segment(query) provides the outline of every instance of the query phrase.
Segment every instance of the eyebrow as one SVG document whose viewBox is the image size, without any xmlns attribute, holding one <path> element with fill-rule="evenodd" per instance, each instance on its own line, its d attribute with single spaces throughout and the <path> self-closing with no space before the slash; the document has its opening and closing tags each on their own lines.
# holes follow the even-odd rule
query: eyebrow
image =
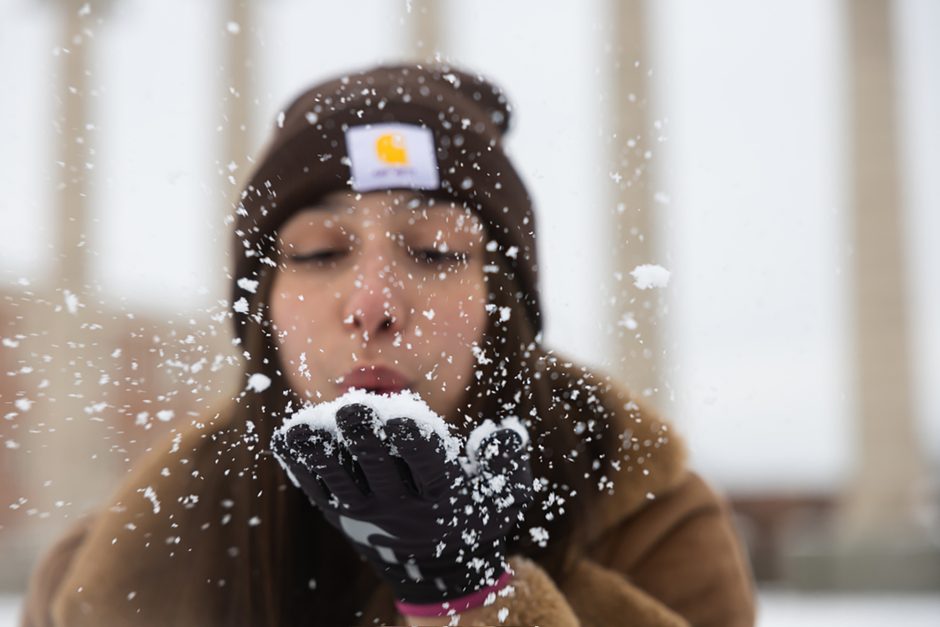
<svg viewBox="0 0 940 627">
<path fill-rule="evenodd" d="M 386 197 L 389 203 L 388 206 L 398 209 L 403 208 L 408 209 L 413 201 L 418 201 L 420 205 L 430 207 L 433 201 L 435 207 L 445 207 L 449 206 L 444 200 L 431 196 L 427 196 L 419 194 L 414 194 L 403 198 L 397 203 L 392 202 L 394 194 L 388 194 Z M 357 200 L 352 196 L 345 196 L 339 197 L 334 194 L 330 194 L 329 197 L 325 196 L 319 198 L 309 203 L 309 208 L 315 208 L 319 207 L 328 208 L 346 208 Z"/>
<path fill-rule="evenodd" d="M 433 205 L 423 204 L 413 208 L 409 207 L 409 203 L 405 202 L 397 205 L 388 205 L 385 209 L 392 208 L 392 214 L 396 217 L 413 217 L 417 225 L 434 219 L 438 216 L 446 216 L 448 222 L 466 214 L 461 208 L 443 204 L 437 204 Z M 299 212 L 308 213 L 309 217 L 319 221 L 331 218 L 338 220 L 347 219 L 350 204 L 340 201 L 332 201 L 313 204 L 303 208 Z M 337 212 L 331 216 L 325 216 L 323 212 L 332 212 Z"/>
</svg>

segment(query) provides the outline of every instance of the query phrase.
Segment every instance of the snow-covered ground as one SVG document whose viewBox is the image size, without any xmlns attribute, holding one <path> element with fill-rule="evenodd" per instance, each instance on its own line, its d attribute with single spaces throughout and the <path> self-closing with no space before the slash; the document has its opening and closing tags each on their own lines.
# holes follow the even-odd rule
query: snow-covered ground
<svg viewBox="0 0 940 627">
<path fill-rule="evenodd" d="M 940 594 L 931 596 L 923 595 L 912 596 L 894 595 L 819 595 L 763 591 L 760 600 L 760 617 L 758 623 L 759 627 L 838 627 L 842 626 L 871 627 L 890 625 L 894 627 L 934 627 L 940 624 Z"/>
<path fill-rule="evenodd" d="M 841 626 L 864 627 L 882 627 L 887 624 L 896 627 L 934 627 L 940 624 L 940 596 L 860 596 L 802 595 L 794 593 L 762 592 L 759 627 L 837 627 Z M 0 627 L 17 627 L 20 599 L 0 596 Z"/>
<path fill-rule="evenodd" d="M 20 600 L 18 597 L 4 596 L 0 595 L 0 627 L 15 627 L 18 625 Z"/>
</svg>

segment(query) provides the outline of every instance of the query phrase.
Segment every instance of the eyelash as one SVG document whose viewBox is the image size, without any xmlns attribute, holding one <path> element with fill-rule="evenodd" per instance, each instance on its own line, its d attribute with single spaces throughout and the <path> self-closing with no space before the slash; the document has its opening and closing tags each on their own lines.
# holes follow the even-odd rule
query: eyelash
<svg viewBox="0 0 940 627">
<path fill-rule="evenodd" d="M 455 251 L 453 252 L 444 252 L 434 249 L 421 249 L 416 251 L 413 249 L 408 249 L 412 254 L 419 253 L 415 256 L 423 263 L 428 264 L 457 263 L 466 263 L 468 257 L 467 253 Z"/>
<path fill-rule="evenodd" d="M 311 262 L 316 263 L 323 263 L 332 259 L 338 255 L 345 253 L 347 251 L 335 249 L 337 250 L 328 250 L 320 251 L 298 255 L 293 255 L 290 257 L 291 261 L 298 263 L 307 263 Z"/>
<path fill-rule="evenodd" d="M 469 257 L 468 253 L 456 251 L 452 252 L 444 252 L 434 249 L 416 249 L 408 248 L 409 251 L 419 263 L 430 265 L 434 264 L 439 265 L 443 264 L 466 263 Z M 338 256 L 346 253 L 349 251 L 338 249 L 332 249 L 291 256 L 291 260 L 296 263 L 310 263 L 323 264 L 334 259 Z"/>
</svg>

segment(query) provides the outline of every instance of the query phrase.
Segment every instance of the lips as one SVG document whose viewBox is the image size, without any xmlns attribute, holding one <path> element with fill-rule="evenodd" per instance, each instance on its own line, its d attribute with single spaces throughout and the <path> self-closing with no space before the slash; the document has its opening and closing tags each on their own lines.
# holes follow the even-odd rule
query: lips
<svg viewBox="0 0 940 627">
<path fill-rule="evenodd" d="M 399 392 L 411 386 L 411 381 L 404 375 L 398 371 L 382 365 L 368 365 L 355 368 L 345 375 L 339 385 L 343 393 L 353 387 L 381 394 Z"/>
</svg>

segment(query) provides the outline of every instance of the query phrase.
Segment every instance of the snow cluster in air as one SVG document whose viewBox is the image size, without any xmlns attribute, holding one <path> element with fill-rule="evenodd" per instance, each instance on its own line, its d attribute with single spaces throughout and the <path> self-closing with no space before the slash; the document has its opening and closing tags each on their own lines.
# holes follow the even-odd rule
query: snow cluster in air
<svg viewBox="0 0 940 627">
<path fill-rule="evenodd" d="M 670 276 L 670 272 L 661 266 L 656 264 L 644 264 L 636 266 L 631 272 L 631 276 L 634 278 L 634 285 L 639 289 L 662 288 L 667 286 Z"/>
<path fill-rule="evenodd" d="M 271 384 L 271 379 L 266 375 L 262 373 L 254 373 L 249 378 L 247 385 L 247 389 L 251 391 L 260 393 L 269 388 Z"/>
<path fill-rule="evenodd" d="M 81 304 L 79 300 L 77 295 L 68 290 L 64 290 L 64 296 L 65 304 L 67 309 L 70 314 L 76 314 L 78 309 Z"/>
<path fill-rule="evenodd" d="M 625 312 L 618 321 L 616 325 L 627 328 L 629 330 L 636 330 L 639 325 L 632 312 Z"/>
<path fill-rule="evenodd" d="M 499 312 L 499 322 L 501 323 L 506 321 L 510 319 L 511 315 L 511 307 L 507 306 L 498 307 L 496 304 L 489 303 L 484 306 L 486 313 L 493 313 L 497 311 Z"/>
<path fill-rule="evenodd" d="M 252 280 L 245 277 L 238 279 L 237 283 L 238 287 L 250 293 L 256 293 L 259 282 L 256 280 Z"/>
<path fill-rule="evenodd" d="M 530 528 L 529 531 L 531 538 L 539 546 L 544 548 L 547 544 L 549 538 L 549 534 L 547 530 L 540 526 Z"/>
<path fill-rule="evenodd" d="M 152 486 L 147 485 L 145 488 L 136 490 L 143 494 L 144 498 L 150 501 L 152 506 L 153 512 L 155 514 L 159 513 L 161 508 L 160 502 Z"/>
</svg>

